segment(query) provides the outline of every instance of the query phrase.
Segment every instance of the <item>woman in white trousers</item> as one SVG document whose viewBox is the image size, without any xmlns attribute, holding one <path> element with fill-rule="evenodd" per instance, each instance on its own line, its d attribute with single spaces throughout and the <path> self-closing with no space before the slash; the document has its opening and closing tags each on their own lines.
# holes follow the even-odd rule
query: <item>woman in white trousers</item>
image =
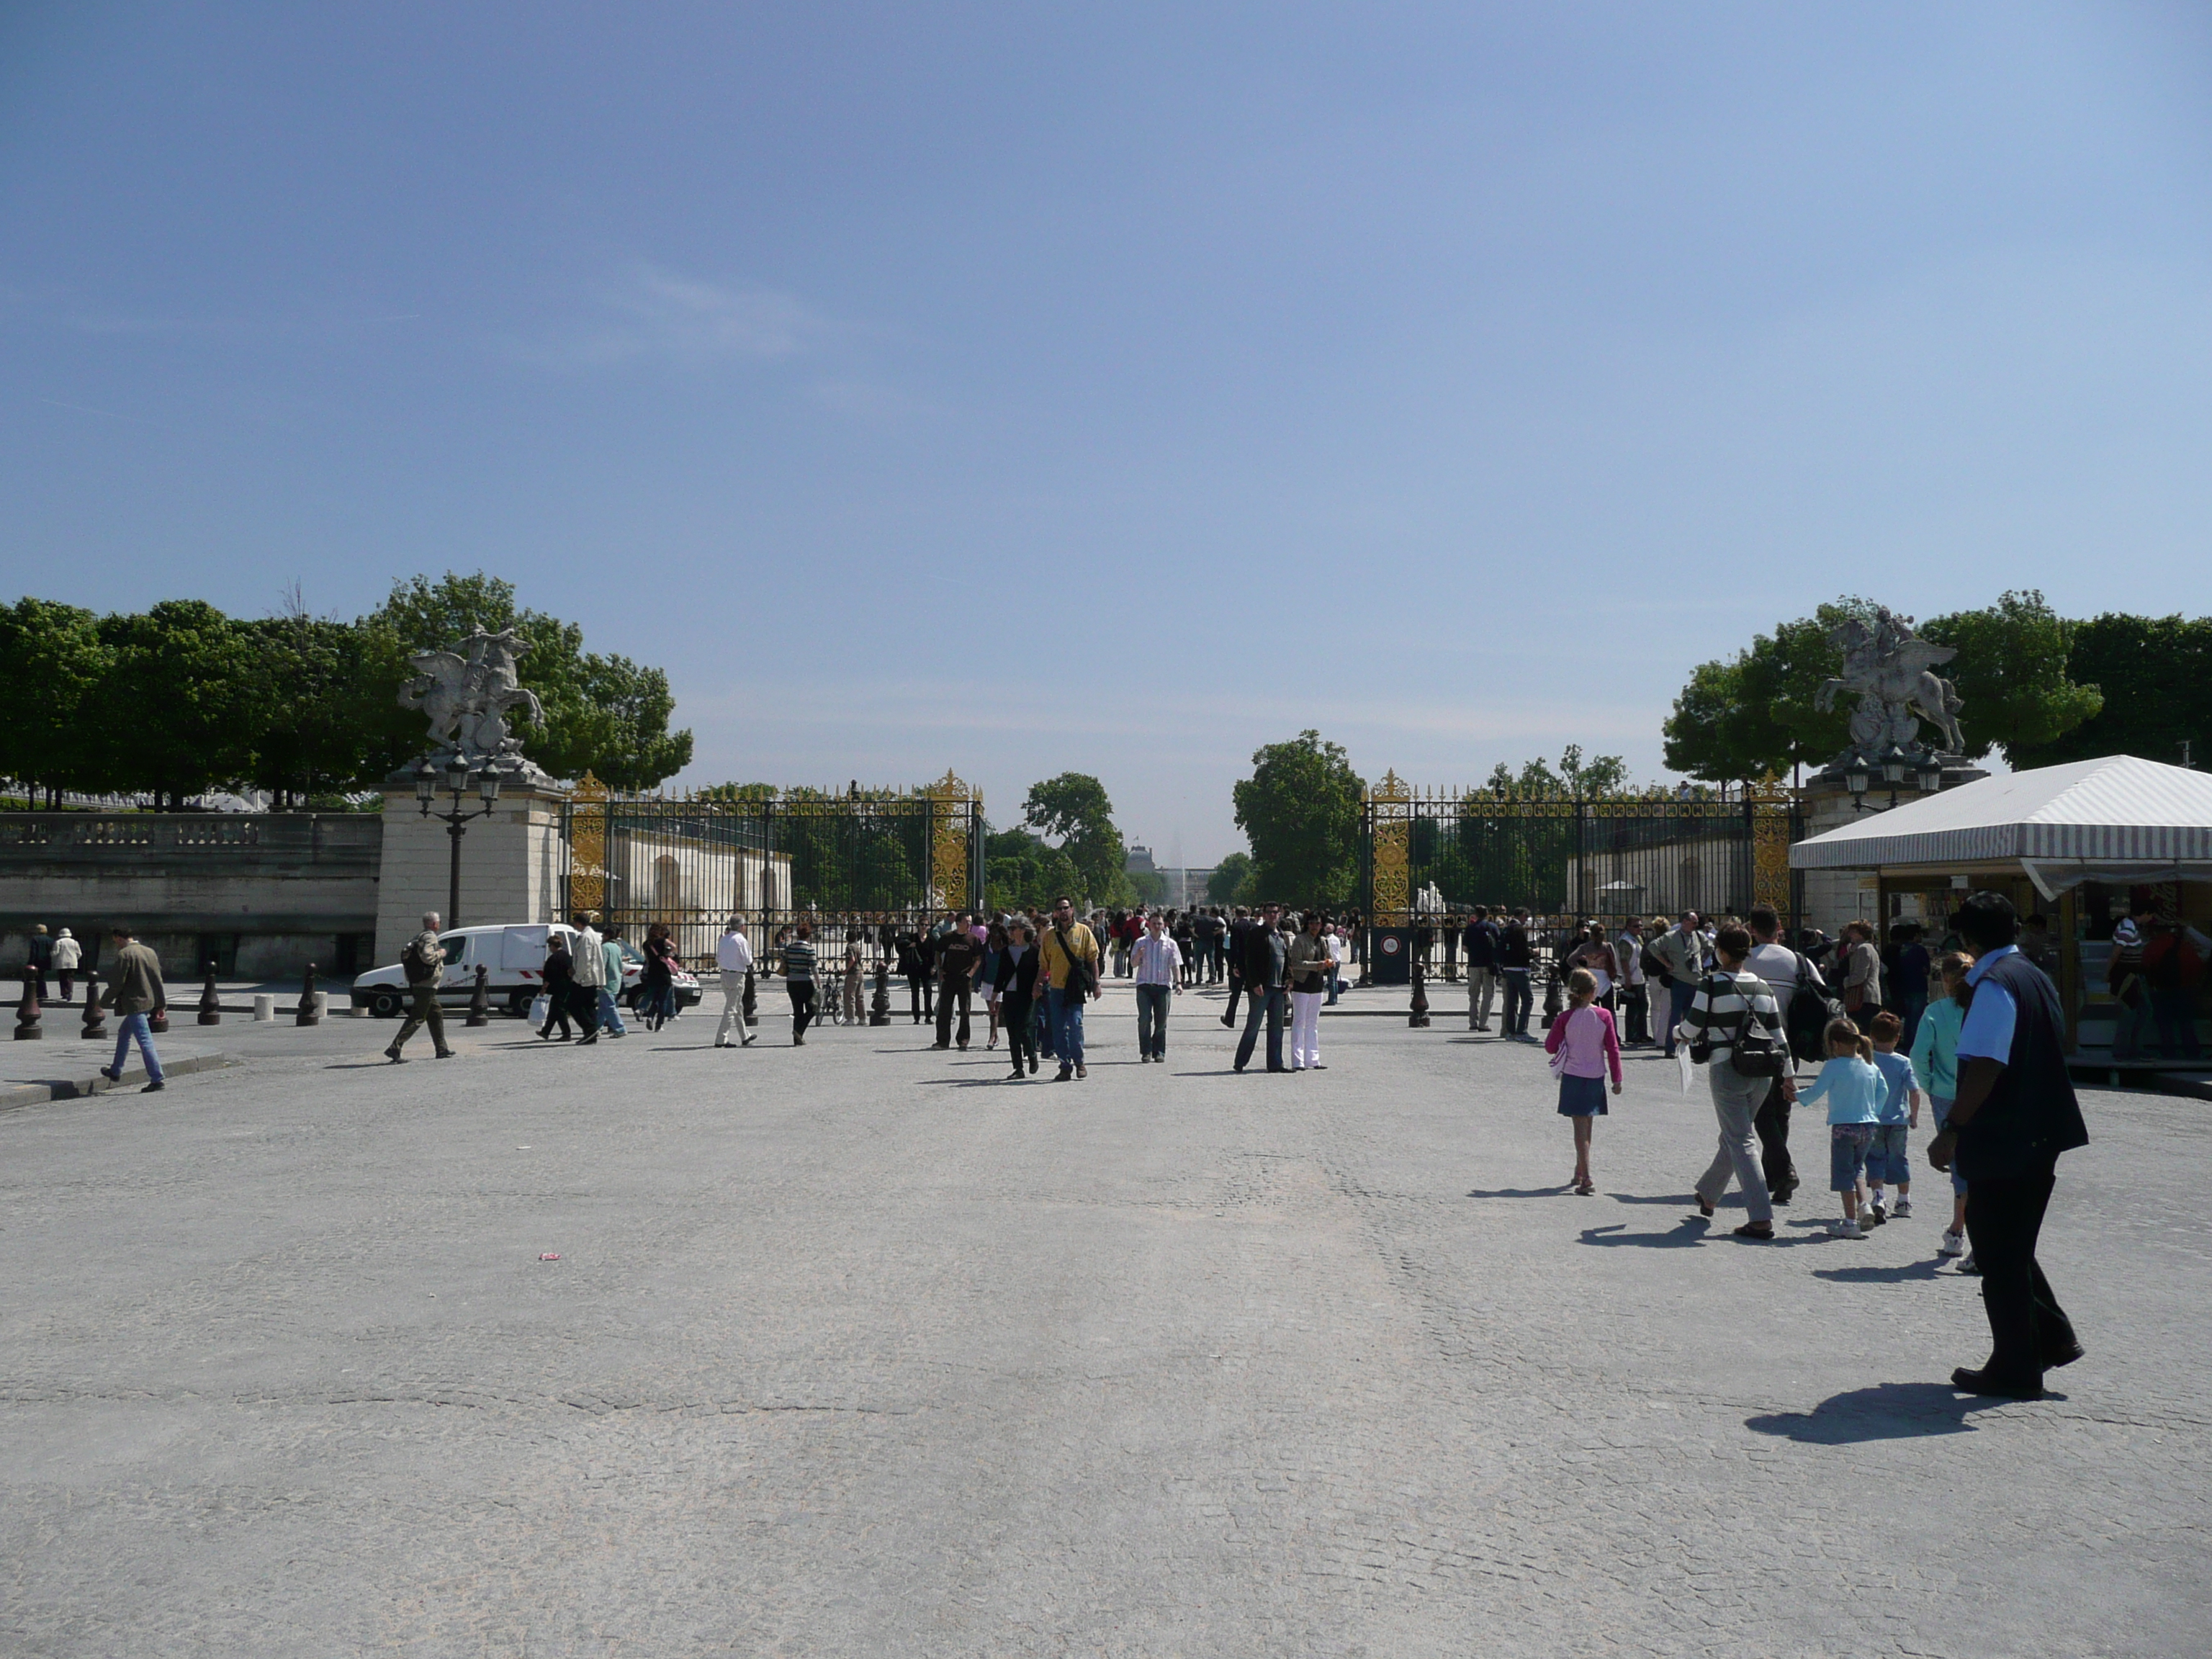
<svg viewBox="0 0 2212 1659">
<path fill-rule="evenodd" d="M 1318 1034 L 1319 1013 L 1324 1000 L 1329 976 L 1334 972 L 1333 944 L 1323 930 L 1323 919 L 1318 912 L 1308 913 L 1300 934 L 1292 940 L 1285 964 L 1292 1010 L 1291 1070 L 1321 1069 Z"/>
</svg>

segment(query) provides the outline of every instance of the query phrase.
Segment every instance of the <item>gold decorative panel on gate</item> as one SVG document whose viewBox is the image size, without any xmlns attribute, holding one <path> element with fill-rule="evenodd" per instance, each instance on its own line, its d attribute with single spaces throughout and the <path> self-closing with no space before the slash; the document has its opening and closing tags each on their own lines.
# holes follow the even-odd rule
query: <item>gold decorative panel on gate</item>
<svg viewBox="0 0 2212 1659">
<path fill-rule="evenodd" d="M 571 842 L 568 914 L 583 911 L 603 915 L 606 908 L 606 854 L 609 791 L 588 769 L 570 793 Z"/>
<path fill-rule="evenodd" d="M 969 904 L 969 820 L 968 810 L 972 790 L 949 769 L 944 778 L 927 787 L 925 793 L 933 803 L 931 854 L 931 878 L 940 906 L 945 909 L 963 910 Z"/>
<path fill-rule="evenodd" d="M 1373 926 L 1405 927 L 1410 921 L 1409 860 L 1413 793 L 1410 787 L 1392 770 L 1369 793 L 1367 805 L 1371 833 Z"/>
<path fill-rule="evenodd" d="M 1793 796 L 1772 773 L 1745 792 L 1752 811 L 1753 890 L 1755 902 L 1769 905 L 1785 919 L 1790 915 L 1791 877 L 1790 857 L 1793 824 Z"/>
</svg>

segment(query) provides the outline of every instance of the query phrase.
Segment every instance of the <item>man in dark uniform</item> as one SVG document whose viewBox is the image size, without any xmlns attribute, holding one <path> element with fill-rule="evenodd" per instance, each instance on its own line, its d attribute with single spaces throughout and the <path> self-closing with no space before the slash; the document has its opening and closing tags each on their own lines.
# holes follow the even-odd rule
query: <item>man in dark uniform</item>
<svg viewBox="0 0 2212 1659">
<path fill-rule="evenodd" d="M 2055 986 L 2017 947 L 2018 916 L 2008 899 L 1982 891 L 1969 898 L 1954 920 L 1962 942 L 1978 958 L 1966 981 L 1971 999 L 1958 1042 L 1957 1093 L 1945 1127 L 1929 1147 L 1929 1162 L 1940 1171 L 1956 1166 L 1967 1183 L 1966 1225 L 1978 1267 L 1993 1348 L 1984 1367 L 1954 1370 L 1954 1385 L 1966 1392 L 2028 1399 L 2041 1395 L 2045 1371 L 2081 1358 L 2084 1351 L 2034 1256 L 2039 1231 L 2053 1190 L 2057 1160 L 2063 1152 L 2088 1144 L 2085 1123 L 2065 1066 L 2063 1024 Z"/>
</svg>

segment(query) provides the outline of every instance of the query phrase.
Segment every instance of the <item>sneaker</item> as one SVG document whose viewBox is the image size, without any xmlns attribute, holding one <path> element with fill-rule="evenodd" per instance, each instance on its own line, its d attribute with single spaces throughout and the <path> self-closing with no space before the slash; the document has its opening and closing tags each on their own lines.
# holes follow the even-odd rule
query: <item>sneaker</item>
<svg viewBox="0 0 2212 1659">
<path fill-rule="evenodd" d="M 1863 1228 L 1869 1229 L 1883 1224 L 1887 1218 L 1887 1212 L 1883 1206 L 1876 1205 L 1868 1206 L 1863 1210 L 1861 1218 Z"/>
<path fill-rule="evenodd" d="M 1899 1196 L 1892 1212 L 1895 1218 L 1910 1218 L 1912 1213 L 1911 1205 L 1909 1198 Z"/>
<path fill-rule="evenodd" d="M 1947 1230 L 1942 1233 L 1938 1248 L 1939 1257 L 1958 1257 L 1965 1255 L 1966 1246 L 1962 1234 L 1959 1231 Z"/>
<path fill-rule="evenodd" d="M 1850 1239 L 1862 1239 L 1866 1236 L 1859 1222 L 1854 1219 L 1844 1218 L 1830 1222 L 1828 1228 L 1829 1234 L 1832 1237 Z"/>
<path fill-rule="evenodd" d="M 1960 1274 L 1966 1276 L 1981 1276 L 1981 1272 L 1976 1261 L 1972 1252 L 1969 1250 L 1960 1264 L 1957 1270 Z"/>
</svg>

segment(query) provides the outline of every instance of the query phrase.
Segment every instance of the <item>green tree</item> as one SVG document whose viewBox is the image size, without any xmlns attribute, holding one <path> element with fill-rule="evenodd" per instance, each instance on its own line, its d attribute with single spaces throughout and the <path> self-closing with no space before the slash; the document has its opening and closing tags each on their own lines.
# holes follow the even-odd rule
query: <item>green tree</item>
<svg viewBox="0 0 2212 1659">
<path fill-rule="evenodd" d="M 1158 870 L 1126 872 L 1126 878 L 1135 901 L 1149 907 L 1158 907 L 1166 903 L 1170 896 L 1169 884 L 1165 875 Z"/>
<path fill-rule="evenodd" d="M 1250 878 L 1252 860 L 1246 852 L 1231 852 L 1220 860 L 1207 878 L 1206 897 L 1210 903 L 1220 906 L 1231 906 L 1243 902 L 1243 895 Z"/>
<path fill-rule="evenodd" d="M 2048 741 L 2008 749 L 2008 760 L 2016 767 L 2042 766 L 2124 753 L 2171 764 L 2212 765 L 2212 619 L 2108 613 L 2070 625 L 2069 678 L 2098 690 L 2103 700 L 2099 713 Z M 1975 712 L 1970 705 L 1963 717 L 1971 721 Z"/>
<path fill-rule="evenodd" d="M 102 763 L 96 732 L 88 720 L 88 703 L 111 665 L 96 616 L 90 611 L 27 597 L 0 611 L 0 659 L 9 665 L 26 693 L 0 726 L 0 775 L 47 794 L 49 805 L 58 805 L 61 789 L 88 787 L 94 772 Z"/>
<path fill-rule="evenodd" d="M 674 704 L 665 674 L 622 658 L 585 653 L 581 627 L 516 605 L 514 584 L 480 573 L 465 576 L 450 572 L 435 582 L 419 575 L 398 584 L 367 623 L 375 633 L 384 707 L 379 710 L 389 767 L 397 767 L 422 747 L 420 716 L 397 708 L 398 688 L 414 673 L 408 653 L 446 648 L 478 628 L 494 633 L 513 627 L 529 647 L 516 665 L 519 682 L 537 693 L 546 712 L 542 726 L 517 725 L 527 756 L 556 777 L 576 778 L 587 769 L 612 787 L 636 791 L 651 787 L 689 764 L 692 750 L 691 732 L 667 731 Z"/>
<path fill-rule="evenodd" d="M 2011 764 L 2016 757 L 2051 744 L 2098 714 L 2105 701 L 2096 684 L 2076 684 L 2069 674 L 2075 624 L 2056 616 L 2039 591 L 2006 592 L 1993 606 L 1930 618 L 1918 629 L 1925 637 L 1957 648 L 1958 657 L 1939 672 L 1954 680 L 1964 705 L 1960 717 L 1969 757 L 1978 758 L 1999 748 Z"/>
<path fill-rule="evenodd" d="M 1829 630 L 1854 616 L 1870 616 L 1873 608 L 1867 601 L 1846 597 L 1819 608 L 1814 617 L 1778 623 L 1773 633 L 1756 635 L 1748 648 L 1694 668 L 1663 727 L 1665 763 L 1669 769 L 1715 784 L 1758 779 L 1771 772 L 1782 776 L 1805 764 L 1824 765 L 1848 744 L 1849 707 L 1822 712 L 1814 703 L 1821 684 L 1841 670 L 1841 653 L 1829 638 Z"/>
<path fill-rule="evenodd" d="M 1127 902 L 1131 891 L 1125 873 L 1127 854 L 1122 838 L 1112 821 L 1110 799 L 1100 781 L 1091 775 L 1070 772 L 1032 785 L 1024 801 L 1024 823 L 1042 834 L 1060 837 L 1060 848 L 1077 872 L 1083 896 L 1095 904 L 1111 905 Z"/>
<path fill-rule="evenodd" d="M 1043 910 L 1062 894 L 1077 896 L 1082 878 L 1066 853 L 1025 828 L 1015 827 L 986 834 L 986 908 L 994 911 L 1016 909 Z"/>
<path fill-rule="evenodd" d="M 258 669 L 247 631 L 204 601 L 171 600 L 156 605 L 144 614 L 108 616 L 98 626 L 107 655 L 107 669 L 90 694 L 82 732 L 102 788 L 152 791 L 157 807 L 179 808 L 187 795 L 245 782 L 252 769 L 254 747 L 274 699 L 284 694 Z"/>
<path fill-rule="evenodd" d="M 1297 904 L 1343 905 L 1352 898 L 1357 881 L 1363 781 L 1352 769 L 1346 750 L 1310 728 L 1291 741 L 1263 746 L 1254 752 L 1254 774 L 1234 787 L 1236 819 L 1252 850 L 1254 896 Z"/>
<path fill-rule="evenodd" d="M 376 668 L 372 635 L 361 625 L 310 615 L 296 586 L 279 616 L 239 624 L 264 678 L 282 694 L 266 698 L 254 743 L 250 781 L 269 792 L 276 806 L 336 802 L 348 793 L 376 787 L 383 770 L 378 720 L 371 717 L 375 693 L 383 684 Z"/>
</svg>

